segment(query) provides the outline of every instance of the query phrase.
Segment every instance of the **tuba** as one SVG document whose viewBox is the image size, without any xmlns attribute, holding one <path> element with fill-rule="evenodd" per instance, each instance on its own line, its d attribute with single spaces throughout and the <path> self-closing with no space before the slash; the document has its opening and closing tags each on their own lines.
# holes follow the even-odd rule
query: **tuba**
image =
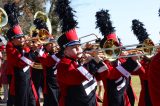
<svg viewBox="0 0 160 106">
<path fill-rule="evenodd" d="M 4 9 L 0 8 L 0 35 L 2 34 L 2 27 L 4 27 L 8 22 L 8 16 Z M 0 46 L 8 44 L 7 43 L 7 41 L 5 37 L 4 36 L 0 36 L 0 41 Z"/>
<path fill-rule="evenodd" d="M 8 16 L 4 9 L 0 8 L 0 29 L 5 26 L 8 22 Z"/>
<path fill-rule="evenodd" d="M 43 21 L 47 23 L 46 24 L 48 28 L 50 34 L 52 34 L 52 30 L 51 23 L 46 13 L 45 13 L 41 11 L 37 11 L 34 16 L 34 19 L 39 18 L 43 20 L 45 20 Z"/>
<path fill-rule="evenodd" d="M 26 39 L 26 41 L 36 41 L 41 44 L 45 43 L 43 44 L 47 43 L 49 38 L 52 37 L 51 33 L 52 35 L 52 30 L 51 23 L 47 15 L 45 15 L 47 14 L 41 11 L 37 11 L 34 16 L 34 20 L 38 18 L 42 20 L 46 23 L 48 30 L 44 29 L 40 29 L 40 30 L 35 27 L 37 26 L 33 25 L 31 26 L 30 29 L 29 33 L 31 34 L 29 34 L 31 38 L 30 39 Z"/>
</svg>

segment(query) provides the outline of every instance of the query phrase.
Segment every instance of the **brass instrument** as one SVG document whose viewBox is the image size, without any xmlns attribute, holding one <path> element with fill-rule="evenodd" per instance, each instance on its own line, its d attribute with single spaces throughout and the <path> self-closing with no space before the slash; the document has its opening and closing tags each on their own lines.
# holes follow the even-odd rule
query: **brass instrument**
<svg viewBox="0 0 160 106">
<path fill-rule="evenodd" d="M 145 53 L 147 58 L 151 58 L 155 53 L 156 52 L 156 48 L 152 46 L 155 46 L 153 42 L 150 38 L 146 39 L 145 39 L 143 43 L 144 47 L 143 45 L 144 49 L 143 48 L 144 55 Z"/>
<path fill-rule="evenodd" d="M 41 43 L 45 43 L 47 39 L 51 38 L 53 36 L 51 35 L 50 34 L 47 30 L 43 29 L 41 29 L 40 31 L 39 29 L 38 35 L 38 39 Z"/>
<path fill-rule="evenodd" d="M 1 28 L 5 26 L 8 22 L 8 16 L 4 9 L 2 8 L 0 8 L 0 31 L 1 33 Z"/>
<path fill-rule="evenodd" d="M 37 26 L 31 26 L 30 29 L 30 35 L 31 37 L 34 33 L 35 35 L 34 36 L 30 38 L 25 40 L 25 42 L 35 42 L 39 45 L 42 45 L 50 42 L 47 40 L 50 39 L 52 37 L 51 32 L 52 34 L 52 30 L 51 23 L 46 13 L 45 13 L 41 11 L 37 11 L 34 16 L 34 19 L 37 19 L 38 18 L 44 21 L 46 24 L 49 31 L 48 31 L 45 29 L 40 29 L 40 30 L 35 27 Z"/>
<path fill-rule="evenodd" d="M 93 56 L 100 53 L 103 53 L 104 56 L 111 61 L 113 61 L 117 58 L 113 58 L 119 56 L 121 52 L 121 48 L 117 47 L 117 46 L 114 40 L 111 40 L 111 39 L 104 42 L 103 49 L 100 49 L 100 47 L 99 43 L 101 40 L 96 34 L 92 33 L 92 34 L 87 35 L 80 38 L 80 41 L 83 37 L 84 38 L 92 36 L 95 36 L 96 38 L 97 39 L 90 40 L 83 43 L 81 44 L 85 44 L 84 51 L 84 52 L 92 55 Z M 95 43 L 89 43 L 92 42 L 95 41 Z"/>
<path fill-rule="evenodd" d="M 48 38 L 49 39 L 53 36 L 51 35 L 50 34 L 46 29 L 40 29 L 42 30 L 37 30 L 37 32 L 35 33 L 39 34 L 35 37 L 27 38 L 25 41 L 25 42 L 30 41 L 36 41 L 42 44 L 44 43 L 44 44 L 48 42 Z"/>
<path fill-rule="evenodd" d="M 110 40 L 111 41 L 106 41 L 106 46 L 105 43 L 103 48 L 107 48 L 106 49 L 110 47 L 110 48 L 114 48 L 112 49 L 104 50 L 105 56 L 107 59 L 108 57 L 110 61 L 112 61 L 118 58 L 130 57 L 137 56 L 144 56 L 144 54 L 147 58 L 151 58 L 155 53 L 155 49 L 156 51 L 154 44 L 151 39 L 147 38 L 149 39 L 143 40 L 145 41 L 141 44 L 139 44 L 124 46 L 116 47 L 116 43 L 115 45 L 114 41 Z M 129 50 L 123 48 L 132 47 L 136 46 L 136 48 L 128 49 Z M 127 55 L 122 55 L 125 54 L 126 51 L 127 53 Z"/>
<path fill-rule="evenodd" d="M 96 34 L 92 33 L 87 35 L 86 35 L 79 38 L 81 42 L 82 46 L 83 51 L 84 50 L 91 49 L 98 49 L 99 47 L 99 43 L 101 39 L 99 38 L 98 37 Z M 84 42 L 82 42 L 83 40 L 84 38 Z M 88 37 L 88 38 L 87 39 L 87 37 Z M 89 39 L 89 40 L 88 41 L 88 39 Z"/>
<path fill-rule="evenodd" d="M 136 44 L 124 46 L 120 46 L 120 47 L 113 46 L 110 48 L 106 48 L 98 49 L 94 50 L 94 49 L 86 51 L 84 51 L 88 53 L 97 52 L 104 52 L 105 56 L 106 59 L 113 60 L 120 58 L 126 58 L 136 56 L 142 56 L 146 55 L 144 56 L 150 56 L 147 58 L 149 58 L 154 55 L 155 55 L 157 51 L 157 47 L 158 49 L 160 46 L 159 44 L 155 45 L 146 45 L 145 43 L 143 44 Z M 125 49 L 123 48 L 133 47 L 135 46 L 139 46 L 139 48 Z M 140 52 L 142 53 L 139 53 Z M 123 55 L 124 54 L 126 55 Z"/>
<path fill-rule="evenodd" d="M 52 28 L 51 23 L 46 13 L 45 13 L 41 11 L 37 11 L 34 16 L 34 19 L 39 18 L 43 20 L 45 20 L 43 21 L 47 23 L 46 24 L 48 28 L 50 34 L 52 34 Z"/>
<path fill-rule="evenodd" d="M 7 26 L 8 20 L 8 16 L 4 9 L 0 8 L 0 35 L 4 35 L 2 33 L 2 26 L 3 28 L 6 24 Z M 0 41 L 1 39 L 0 44 L 0 46 L 8 44 L 7 43 L 7 41 L 5 37 L 4 36 L 0 36 Z"/>
<path fill-rule="evenodd" d="M 101 42 L 99 41 L 101 40 L 96 34 L 92 33 L 87 35 L 86 35 L 79 38 L 80 41 L 82 41 L 82 39 L 86 38 L 86 40 L 88 36 L 90 40 L 90 36 L 94 37 L 92 36 L 96 37 L 95 38 L 91 40 L 80 43 L 83 44 L 89 43 L 95 41 L 95 43 Z"/>
<path fill-rule="evenodd" d="M 116 58 L 112 58 L 112 57 L 116 57 L 120 55 L 121 51 L 121 49 L 116 46 L 118 46 L 115 42 L 115 41 L 111 39 L 109 40 L 108 40 L 104 43 L 103 48 L 116 48 L 113 50 L 114 49 L 110 50 L 107 50 L 103 51 L 106 59 L 107 58 L 110 60 L 108 61 L 112 61 L 116 60 Z"/>
</svg>

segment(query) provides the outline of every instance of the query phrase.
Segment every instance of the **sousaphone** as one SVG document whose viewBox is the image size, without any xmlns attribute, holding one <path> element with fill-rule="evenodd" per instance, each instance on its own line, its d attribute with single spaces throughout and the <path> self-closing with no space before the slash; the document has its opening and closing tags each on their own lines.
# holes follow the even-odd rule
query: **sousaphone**
<svg viewBox="0 0 160 106">
<path fill-rule="evenodd" d="M 46 22 L 46 24 L 48 28 L 50 34 L 52 34 L 52 29 L 50 20 L 47 15 L 47 14 L 41 11 L 37 11 L 34 16 L 34 19 L 39 18 L 45 22 Z"/>
<path fill-rule="evenodd" d="M 8 22 L 8 15 L 7 14 L 3 8 L 0 8 L 0 29 L 5 26 Z"/>
<path fill-rule="evenodd" d="M 0 8 L 0 35 L 2 35 L 2 26 L 3 28 L 6 24 L 7 26 L 8 20 L 8 16 L 4 9 L 2 8 Z M 7 41 L 4 36 L 0 36 L 0 46 L 5 45 L 6 45 Z"/>
</svg>

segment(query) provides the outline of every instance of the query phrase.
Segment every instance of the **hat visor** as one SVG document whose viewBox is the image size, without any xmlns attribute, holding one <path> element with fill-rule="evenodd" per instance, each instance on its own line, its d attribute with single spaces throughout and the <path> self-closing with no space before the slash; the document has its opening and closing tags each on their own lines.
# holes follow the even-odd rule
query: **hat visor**
<svg viewBox="0 0 160 106">
<path fill-rule="evenodd" d="M 69 43 L 65 46 L 72 46 L 77 45 L 81 45 L 80 41 L 73 41 Z"/>
<path fill-rule="evenodd" d="M 24 34 L 21 34 L 13 36 L 13 38 L 17 38 L 24 37 Z"/>
</svg>

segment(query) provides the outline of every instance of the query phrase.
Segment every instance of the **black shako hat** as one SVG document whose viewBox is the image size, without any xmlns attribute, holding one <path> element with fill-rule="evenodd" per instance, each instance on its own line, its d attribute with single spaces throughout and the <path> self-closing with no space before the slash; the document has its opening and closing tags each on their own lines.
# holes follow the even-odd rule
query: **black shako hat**
<svg viewBox="0 0 160 106">
<path fill-rule="evenodd" d="M 62 29 L 62 34 L 58 39 L 57 41 L 59 46 L 60 46 L 61 49 L 63 49 L 67 46 L 71 46 L 75 45 L 80 44 L 80 42 L 76 32 L 76 29 L 75 29 L 78 23 L 74 18 L 74 14 L 72 13 L 76 12 L 69 6 L 70 2 L 71 1 L 65 0 L 58 0 L 56 4 L 56 8 L 55 10 L 58 16 L 59 16 L 61 31 Z"/>
<path fill-rule="evenodd" d="M 97 12 L 96 13 L 95 18 L 96 16 L 96 28 L 99 28 L 100 33 L 101 31 L 102 36 L 104 36 L 104 37 L 101 41 L 100 43 L 100 47 L 103 48 L 105 46 L 106 42 L 106 41 L 111 39 L 112 40 L 118 45 L 119 45 L 119 42 L 117 37 L 115 33 L 115 27 L 112 26 L 112 20 L 111 22 L 110 17 L 109 10 L 102 10 L 104 9 L 101 10 Z"/>
<path fill-rule="evenodd" d="M 6 12 L 8 16 L 8 23 L 10 27 L 8 31 L 7 30 L 7 34 L 6 34 L 8 39 L 10 40 L 16 38 L 23 37 L 24 35 L 20 26 L 18 22 L 18 18 L 19 14 L 18 8 L 15 3 L 8 3 L 4 5 L 4 9 Z"/>
</svg>

